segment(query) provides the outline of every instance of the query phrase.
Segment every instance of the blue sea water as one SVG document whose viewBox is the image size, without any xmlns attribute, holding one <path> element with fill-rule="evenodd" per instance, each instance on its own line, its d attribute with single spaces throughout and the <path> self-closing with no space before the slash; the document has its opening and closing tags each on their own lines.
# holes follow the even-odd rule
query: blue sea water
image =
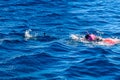
<svg viewBox="0 0 120 80">
<path fill-rule="evenodd" d="M 84 35 L 87 31 L 91 33 L 97 34 L 101 34 L 102 37 L 119 38 L 120 32 L 120 0 L 0 0 L 0 80 L 120 80 L 120 46 L 119 44 L 111 46 L 99 45 L 95 45 L 78 42 L 72 41 L 69 36 L 71 34 L 75 34 Z M 31 30 L 30 34 L 34 36 L 34 37 L 25 38 L 25 34 L 26 30 Z M 46 33 L 46 36 L 43 36 L 43 33 Z"/>
</svg>

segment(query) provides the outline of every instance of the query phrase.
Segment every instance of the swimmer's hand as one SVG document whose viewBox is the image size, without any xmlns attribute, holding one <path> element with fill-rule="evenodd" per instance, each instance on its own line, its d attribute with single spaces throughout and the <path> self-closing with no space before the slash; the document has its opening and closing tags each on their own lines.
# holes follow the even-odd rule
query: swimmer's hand
<svg viewBox="0 0 120 80">
<path fill-rule="evenodd" d="M 104 40 L 100 37 L 97 37 L 96 40 L 98 42 Z"/>
<path fill-rule="evenodd" d="M 77 35 L 71 34 L 70 37 L 74 40 L 79 40 L 79 37 Z"/>
</svg>

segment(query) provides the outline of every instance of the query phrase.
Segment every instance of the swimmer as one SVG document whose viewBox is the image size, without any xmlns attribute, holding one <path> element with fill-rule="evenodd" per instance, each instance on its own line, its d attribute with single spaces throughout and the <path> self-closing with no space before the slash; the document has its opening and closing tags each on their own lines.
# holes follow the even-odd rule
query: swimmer
<svg viewBox="0 0 120 80">
<path fill-rule="evenodd" d="M 93 34 L 87 34 L 82 38 L 80 38 L 76 35 L 72 34 L 71 37 L 73 39 L 77 41 L 82 41 L 95 42 L 99 43 L 100 42 L 111 45 L 114 45 L 120 43 L 120 40 L 118 39 L 106 38 L 102 38 Z"/>
<path fill-rule="evenodd" d="M 120 40 L 116 39 L 108 38 L 101 38 L 93 34 L 89 34 L 85 35 L 85 38 L 87 41 L 100 42 L 106 43 L 112 45 L 119 43 L 120 43 Z"/>
</svg>

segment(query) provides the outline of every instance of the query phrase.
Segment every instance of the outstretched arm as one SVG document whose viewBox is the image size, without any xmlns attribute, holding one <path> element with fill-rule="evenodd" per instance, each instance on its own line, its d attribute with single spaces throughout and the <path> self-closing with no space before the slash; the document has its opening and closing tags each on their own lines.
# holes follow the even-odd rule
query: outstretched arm
<svg viewBox="0 0 120 80">
<path fill-rule="evenodd" d="M 73 34 L 70 35 L 70 36 L 73 40 L 77 40 L 78 42 L 79 38 L 77 35 Z"/>
</svg>

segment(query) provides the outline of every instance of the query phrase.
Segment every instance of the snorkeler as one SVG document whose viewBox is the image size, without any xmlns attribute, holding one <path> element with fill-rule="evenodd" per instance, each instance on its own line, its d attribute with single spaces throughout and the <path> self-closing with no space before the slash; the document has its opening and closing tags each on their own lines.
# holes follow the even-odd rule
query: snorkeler
<svg viewBox="0 0 120 80">
<path fill-rule="evenodd" d="M 85 39 L 88 41 L 93 41 L 97 42 L 102 41 L 102 38 L 98 37 L 93 34 L 87 34 L 86 36 L 85 34 Z"/>
<path fill-rule="evenodd" d="M 72 34 L 71 37 L 73 39 L 77 41 L 82 41 L 82 42 L 86 41 L 91 42 L 103 43 L 107 44 L 112 45 L 120 43 L 120 40 L 118 39 L 106 38 L 102 38 L 93 34 L 86 34 L 84 37 L 80 38 L 76 35 Z"/>
<path fill-rule="evenodd" d="M 102 42 L 113 45 L 119 43 L 120 43 L 120 40 L 118 40 L 110 38 L 101 38 L 97 36 L 96 36 L 93 34 L 87 34 L 86 36 L 85 34 L 85 39 L 88 41 L 101 42 Z"/>
</svg>

